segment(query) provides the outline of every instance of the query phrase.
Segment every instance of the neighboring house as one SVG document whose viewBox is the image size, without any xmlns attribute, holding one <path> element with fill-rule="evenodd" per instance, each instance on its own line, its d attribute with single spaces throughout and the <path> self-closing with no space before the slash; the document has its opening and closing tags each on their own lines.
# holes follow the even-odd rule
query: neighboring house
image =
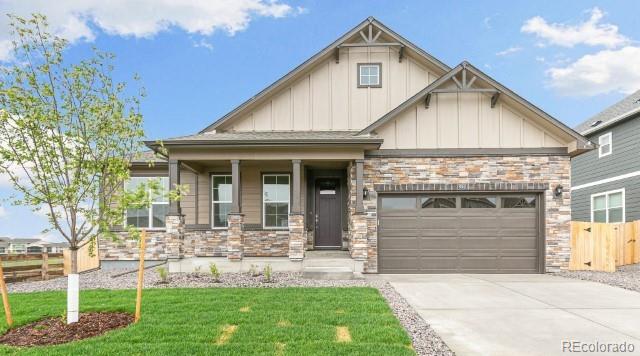
<svg viewBox="0 0 640 356">
<path fill-rule="evenodd" d="M 41 253 L 45 252 L 50 253 L 63 253 L 61 252 L 69 246 L 66 242 L 50 242 L 33 238 L 17 238 L 13 239 L 6 237 L 0 237 L 0 254 L 16 254 L 37 253 Z"/>
<path fill-rule="evenodd" d="M 634 93 L 577 126 L 576 130 L 598 145 L 598 149 L 579 156 L 572 159 L 572 220 L 610 223 L 640 220 L 640 150 L 640 89 Z"/>
<path fill-rule="evenodd" d="M 126 223 L 150 230 L 145 259 L 179 261 L 171 269 L 217 258 L 238 261 L 248 257 L 281 257 L 300 262 L 313 250 L 347 250 L 359 270 L 366 273 L 428 273 L 439 272 L 536 273 L 566 269 L 569 260 L 570 182 L 570 158 L 591 148 L 585 138 L 465 61 L 451 68 L 371 17 L 247 101 L 193 135 L 162 140 L 166 160 L 149 168 L 142 161 L 133 165 L 130 187 L 148 178 L 159 177 L 167 189 L 177 183 L 189 185 L 189 194 L 177 203 L 159 199 L 149 209 L 129 210 Z M 137 242 L 101 239 L 99 249 L 102 262 L 137 260 Z M 153 150 L 160 151 L 156 140 L 146 143 Z"/>
</svg>

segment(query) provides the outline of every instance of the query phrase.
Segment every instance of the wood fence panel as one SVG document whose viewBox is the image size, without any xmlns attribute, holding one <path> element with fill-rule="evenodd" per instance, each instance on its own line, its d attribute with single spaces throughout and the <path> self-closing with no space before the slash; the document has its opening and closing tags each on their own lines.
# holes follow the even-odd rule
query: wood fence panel
<svg viewBox="0 0 640 356">
<path fill-rule="evenodd" d="M 632 239 L 633 259 L 633 263 L 640 263 L 640 221 L 635 221 L 633 222 L 634 226 L 634 235 Z"/>
<path fill-rule="evenodd" d="M 613 224 L 608 224 L 584 222 L 571 222 L 571 255 L 569 269 L 574 270 L 605 271 L 615 272 L 616 264 L 616 257 L 619 252 L 616 248 L 617 244 L 617 239 L 622 239 L 620 235 L 624 236 L 624 232 L 620 226 L 613 226 Z"/>
<path fill-rule="evenodd" d="M 100 264 L 98 253 L 98 248 L 96 243 L 93 256 L 90 255 L 89 250 L 89 243 L 78 250 L 77 263 L 78 261 L 78 273 L 79 273 L 99 268 Z M 64 275 L 68 275 L 71 270 L 71 255 L 70 250 L 64 250 Z"/>
</svg>

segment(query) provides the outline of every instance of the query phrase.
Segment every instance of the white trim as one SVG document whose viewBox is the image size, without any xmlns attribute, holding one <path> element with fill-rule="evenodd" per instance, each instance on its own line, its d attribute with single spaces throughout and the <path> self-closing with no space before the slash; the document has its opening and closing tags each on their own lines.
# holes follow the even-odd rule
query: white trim
<svg viewBox="0 0 640 356">
<path fill-rule="evenodd" d="M 599 125 L 581 132 L 582 135 L 586 135 L 593 132 L 600 130 L 609 126 L 632 115 L 640 112 L 640 107 L 633 109 L 614 118 L 606 122 L 601 126 Z"/>
<path fill-rule="evenodd" d="M 288 208 L 288 215 L 292 212 L 290 211 L 291 207 L 291 191 L 290 193 L 291 185 L 291 174 L 287 173 L 275 173 L 271 174 L 262 174 L 262 190 L 261 188 L 262 195 L 262 225 L 263 229 L 268 230 L 288 230 L 288 225 L 287 227 L 273 226 L 266 226 L 266 211 L 265 206 L 264 193 L 265 177 L 274 176 L 287 176 L 288 178 L 289 199 L 286 201 Z M 268 203 L 285 203 L 285 201 L 271 201 Z"/>
<path fill-rule="evenodd" d="M 161 231 L 166 229 L 166 226 L 159 226 L 157 227 L 153 226 L 153 211 L 154 205 L 170 205 L 168 198 L 167 201 L 152 201 L 149 207 L 145 208 L 148 210 L 148 227 L 142 227 L 134 226 L 137 230 L 144 229 L 151 231 Z M 139 179 L 150 180 L 155 179 L 159 180 L 159 181 L 164 193 L 168 193 L 169 187 L 169 177 L 165 176 L 132 176 L 125 184 L 125 190 L 126 188 L 126 183 L 127 183 L 134 179 Z M 124 213 L 125 217 L 124 226 L 128 226 L 128 208 Z M 166 180 L 166 187 L 163 183 L 164 180 Z M 165 187 L 168 189 L 164 192 Z"/>
<path fill-rule="evenodd" d="M 215 203 L 232 203 L 232 201 L 227 201 L 217 200 L 219 201 L 214 200 L 214 191 L 213 193 L 214 185 L 214 177 L 233 177 L 229 174 L 212 174 L 210 179 L 211 183 L 210 190 L 211 188 L 211 210 L 210 208 L 211 213 L 210 224 L 211 229 L 216 230 L 223 230 L 228 229 L 228 221 L 226 226 L 214 226 L 215 216 Z M 232 188 L 233 190 L 233 186 L 231 182 Z"/>
<path fill-rule="evenodd" d="M 571 188 L 571 191 L 573 191 L 586 188 L 591 187 L 598 185 L 617 181 L 638 176 L 640 176 L 640 171 L 636 171 L 634 172 L 628 173 L 621 175 L 608 178 L 596 181 L 575 186 Z"/>
<path fill-rule="evenodd" d="M 613 146 L 612 136 L 612 132 L 610 131 L 604 134 L 603 134 L 598 137 L 598 157 L 601 158 L 612 154 Z M 607 145 L 609 146 L 609 151 L 606 153 L 602 153 L 602 149 Z M 605 144 L 602 143 L 603 139 L 607 139 L 608 137 L 608 142 L 609 143 Z"/>
<path fill-rule="evenodd" d="M 622 223 L 626 222 L 626 207 L 625 188 L 618 189 L 599 193 L 592 194 L 590 200 L 590 208 L 591 222 L 594 222 L 594 215 L 593 204 L 594 198 L 605 196 L 605 205 L 606 219 L 606 223 L 609 223 L 609 212 L 610 208 L 609 203 L 609 196 L 613 194 L 620 193 L 622 194 L 622 220 L 616 223 Z"/>
</svg>

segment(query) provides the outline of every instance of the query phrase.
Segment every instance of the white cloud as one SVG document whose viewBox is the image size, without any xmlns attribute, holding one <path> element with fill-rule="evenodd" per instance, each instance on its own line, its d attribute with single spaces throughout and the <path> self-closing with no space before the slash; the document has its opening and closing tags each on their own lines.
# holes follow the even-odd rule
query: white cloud
<svg viewBox="0 0 640 356">
<path fill-rule="evenodd" d="M 523 50 L 523 48 L 518 46 L 513 46 L 501 51 L 496 53 L 496 56 L 506 56 L 511 54 L 516 53 L 522 50 Z"/>
<path fill-rule="evenodd" d="M 6 208 L 4 208 L 1 204 L 0 206 L 0 218 L 3 218 L 7 216 L 8 214 Z"/>
<path fill-rule="evenodd" d="M 213 51 L 214 47 L 213 46 L 210 42 L 203 38 L 202 38 L 198 40 L 193 40 L 193 46 L 197 48 L 204 48 L 210 51 Z"/>
<path fill-rule="evenodd" d="M 161 1 L 153 0 L 85 0 L 81 1 L 71 0 L 9 0 L 0 3 L 0 60 L 9 60 L 11 55 L 9 40 L 9 21 L 5 14 L 10 13 L 25 17 L 37 12 L 46 15 L 53 32 L 71 42 L 83 41 L 93 41 L 96 35 L 91 27 L 95 26 L 112 35 L 140 37 L 149 37 L 172 28 L 178 28 L 192 34 L 209 35 L 217 31 L 224 31 L 232 35 L 247 28 L 252 18 L 261 16 L 277 18 L 304 13 L 305 9 L 299 7 L 295 9 L 288 5 L 277 0 L 165 0 Z"/>
<path fill-rule="evenodd" d="M 576 25 L 571 25 L 560 23 L 548 23 L 544 18 L 537 16 L 527 20 L 521 28 L 521 32 L 532 34 L 549 43 L 564 47 L 573 47 L 579 44 L 583 44 L 591 46 L 603 46 L 609 48 L 614 48 L 630 43 L 629 39 L 618 32 L 618 27 L 612 24 L 599 22 L 605 16 L 603 11 L 596 7 L 590 10 L 590 19 Z"/>
<path fill-rule="evenodd" d="M 579 96 L 591 96 L 613 92 L 629 94 L 640 88 L 640 47 L 627 46 L 616 50 L 603 50 L 593 54 L 585 55 L 567 66 L 550 68 L 547 72 L 551 86 L 564 95 Z"/>
</svg>

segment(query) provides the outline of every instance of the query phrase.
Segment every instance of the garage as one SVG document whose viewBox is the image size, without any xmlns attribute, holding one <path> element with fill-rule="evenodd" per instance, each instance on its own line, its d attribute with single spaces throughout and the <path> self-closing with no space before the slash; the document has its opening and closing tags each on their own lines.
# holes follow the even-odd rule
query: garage
<svg viewBox="0 0 640 356">
<path fill-rule="evenodd" d="M 540 215 L 541 207 L 541 196 L 535 193 L 517 193 L 503 194 L 487 193 L 465 194 L 381 194 L 378 201 L 379 221 L 378 231 L 379 273 L 539 273 L 543 270 L 542 261 L 544 246 Z"/>
</svg>

